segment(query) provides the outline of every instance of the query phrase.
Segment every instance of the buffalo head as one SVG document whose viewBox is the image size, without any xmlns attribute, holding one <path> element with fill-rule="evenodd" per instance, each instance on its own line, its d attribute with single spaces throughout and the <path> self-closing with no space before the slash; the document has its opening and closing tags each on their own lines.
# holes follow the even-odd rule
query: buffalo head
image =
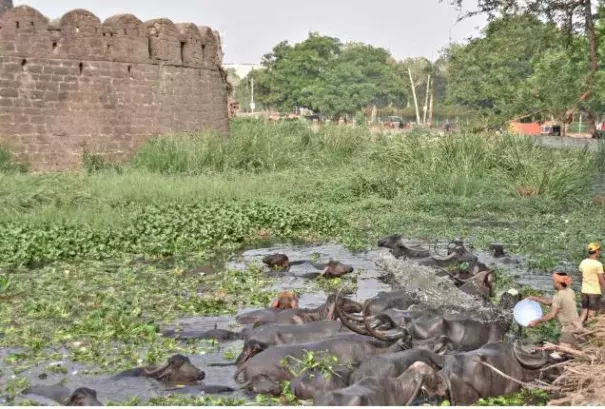
<svg viewBox="0 0 605 409">
<path fill-rule="evenodd" d="M 287 290 L 278 294 L 277 298 L 272 302 L 271 307 L 277 309 L 289 309 L 298 308 L 299 302 L 297 295 L 291 290 Z"/>
<path fill-rule="evenodd" d="M 411 340 L 411 336 L 409 332 L 406 328 L 401 328 L 393 334 L 389 334 L 385 332 L 378 331 L 370 322 L 370 318 L 377 318 L 375 317 L 369 317 L 367 312 L 370 305 L 370 300 L 366 300 L 363 305 L 362 310 L 362 318 L 355 317 L 350 314 L 350 312 L 345 311 L 338 306 L 335 310 L 336 316 L 340 319 L 344 326 L 352 331 L 361 335 L 371 336 L 384 341 L 390 341 L 399 340 L 403 347 L 407 346 Z M 335 295 L 339 298 L 342 289 Z"/>
<path fill-rule="evenodd" d="M 423 388 L 434 394 L 439 393 L 447 394 L 447 387 L 442 387 L 443 382 L 439 382 L 439 374 L 432 367 L 420 362 L 416 362 L 406 371 L 396 378 L 365 377 L 356 383 L 344 388 L 327 392 L 320 392 L 315 395 L 314 406 L 410 406 Z"/>
<path fill-rule="evenodd" d="M 358 313 L 362 311 L 362 305 L 355 301 L 345 297 L 340 297 L 340 293 L 343 292 L 341 288 L 338 293 L 334 294 L 330 294 L 327 299 L 325 304 L 329 309 L 327 320 L 333 320 L 337 318 L 336 311 L 337 307 L 341 311 L 348 313 Z"/>
<path fill-rule="evenodd" d="M 201 381 L 205 378 L 205 372 L 192 364 L 188 357 L 178 354 L 176 354 L 169 358 L 166 364 L 158 368 L 150 368 L 145 370 L 144 375 L 166 383 L 186 384 L 195 384 Z"/>
<path fill-rule="evenodd" d="M 397 234 L 395 235 L 388 236 L 383 238 L 378 241 L 378 247 L 388 248 L 389 249 L 393 250 L 397 249 L 402 240 L 402 236 Z"/>
<path fill-rule="evenodd" d="M 501 309 L 508 310 L 512 310 L 518 302 L 522 300 L 522 294 L 517 291 L 516 289 L 511 289 L 501 295 L 498 305 Z"/>
<path fill-rule="evenodd" d="M 541 369 L 547 365 L 550 361 L 548 354 L 543 351 L 537 352 L 539 353 L 526 351 L 518 342 L 515 342 L 513 349 L 514 355 L 517 361 L 525 368 L 531 370 L 537 370 Z"/>
<path fill-rule="evenodd" d="M 410 378 L 414 379 L 415 382 L 419 383 L 416 393 L 411 399 L 414 400 L 420 391 L 430 397 L 449 398 L 451 404 L 454 405 L 454 396 L 448 376 L 441 371 L 434 368 L 423 362 L 419 361 L 413 364 L 406 370 L 402 376 L 406 375 Z"/>
<path fill-rule="evenodd" d="M 478 273 L 472 277 L 466 280 L 459 280 L 463 284 L 459 287 L 463 292 L 470 293 L 477 293 L 482 296 L 491 298 L 494 295 L 493 290 L 494 279 L 495 279 L 493 270 L 485 270 Z"/>
<path fill-rule="evenodd" d="M 339 277 L 353 272 L 355 267 L 334 261 L 329 261 L 331 262 L 327 263 L 322 273 L 322 275 L 330 277 Z"/>
<path fill-rule="evenodd" d="M 82 387 L 75 390 L 69 397 L 65 403 L 65 406 L 103 406 L 103 404 L 97 399 L 97 395 L 96 391 L 85 387 Z"/>
<path fill-rule="evenodd" d="M 490 247 L 490 249 L 494 258 L 501 258 L 505 256 L 504 246 L 501 244 L 497 243 L 493 243 Z"/>
<path fill-rule="evenodd" d="M 272 269 L 281 271 L 285 271 L 289 269 L 290 265 L 289 258 L 284 254 L 274 254 L 272 255 L 265 256 L 262 260 L 263 263 Z"/>
<path fill-rule="evenodd" d="M 254 339 L 249 339 L 251 340 L 247 340 L 240 355 L 237 358 L 235 362 L 238 367 L 254 356 L 268 348 L 269 348 L 269 345 Z"/>
</svg>

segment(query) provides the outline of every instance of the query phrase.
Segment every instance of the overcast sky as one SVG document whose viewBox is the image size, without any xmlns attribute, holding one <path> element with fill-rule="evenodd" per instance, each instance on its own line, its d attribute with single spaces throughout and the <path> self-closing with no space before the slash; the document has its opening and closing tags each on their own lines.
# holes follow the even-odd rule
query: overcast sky
<svg viewBox="0 0 605 409">
<path fill-rule="evenodd" d="M 309 31 L 317 31 L 322 34 L 337 37 L 343 41 L 359 41 L 387 48 L 397 60 L 413 56 L 425 56 L 431 59 L 437 58 L 440 49 L 448 45 L 450 40 L 459 41 L 478 33 L 478 29 L 484 24 L 484 18 L 478 17 L 456 24 L 458 13 L 454 8 L 437 0 L 310 0 L 295 2 L 280 0 L 173 0 L 166 1 L 126 0 L 14 0 L 15 5 L 27 4 L 37 9 L 52 20 L 75 8 L 89 9 L 103 20 L 111 15 L 121 13 L 132 13 L 143 21 L 154 18 L 165 17 L 175 22 L 192 22 L 198 25 L 207 25 L 221 32 L 226 63 L 258 63 L 262 55 L 270 51 L 274 45 L 283 40 L 297 42 L 305 39 Z"/>
</svg>

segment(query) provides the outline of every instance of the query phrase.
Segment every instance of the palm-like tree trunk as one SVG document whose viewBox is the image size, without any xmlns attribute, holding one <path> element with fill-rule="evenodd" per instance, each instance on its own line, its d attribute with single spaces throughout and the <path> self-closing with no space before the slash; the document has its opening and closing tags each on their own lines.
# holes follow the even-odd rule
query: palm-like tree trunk
<svg viewBox="0 0 605 409">
<path fill-rule="evenodd" d="M 420 124 L 420 116 L 419 111 L 418 104 L 415 87 L 415 83 L 414 83 L 411 71 L 411 70 L 408 66 L 408 72 L 410 80 L 411 87 L 413 95 L 414 103 L 415 103 L 416 121 L 417 124 Z"/>
</svg>

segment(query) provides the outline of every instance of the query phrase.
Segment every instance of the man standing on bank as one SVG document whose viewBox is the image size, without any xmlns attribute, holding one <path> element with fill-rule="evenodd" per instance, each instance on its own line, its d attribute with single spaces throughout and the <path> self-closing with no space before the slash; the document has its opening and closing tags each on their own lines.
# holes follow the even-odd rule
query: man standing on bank
<svg viewBox="0 0 605 409">
<path fill-rule="evenodd" d="M 602 292 L 602 288 L 605 288 L 605 279 L 603 265 L 599 260 L 600 256 L 600 245 L 597 243 L 590 243 L 587 247 L 588 257 L 581 262 L 579 269 L 582 275 L 581 302 L 582 313 L 580 319 L 583 324 L 588 319 L 593 319 L 600 306 L 600 301 Z"/>
</svg>

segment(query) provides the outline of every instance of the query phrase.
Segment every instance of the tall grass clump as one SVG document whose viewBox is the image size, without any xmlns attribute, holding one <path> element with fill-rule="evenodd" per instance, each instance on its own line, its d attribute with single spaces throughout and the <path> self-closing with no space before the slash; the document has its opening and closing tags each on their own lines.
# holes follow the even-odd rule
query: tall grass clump
<svg viewBox="0 0 605 409">
<path fill-rule="evenodd" d="M 133 166 L 138 169 L 167 174 L 193 175 L 236 171 L 253 173 L 279 171 L 308 166 L 329 166 L 349 160 L 361 149 L 366 146 L 370 136 L 363 130 L 352 131 L 335 126 L 324 127 L 319 133 L 313 132 L 305 123 L 291 122 L 266 123 L 262 120 L 239 119 L 232 122 L 230 139 L 214 133 L 190 135 L 170 135 L 151 139 L 133 158 Z"/>
<path fill-rule="evenodd" d="M 535 145 L 529 138 L 510 135 L 478 134 L 450 134 L 440 137 L 410 136 L 404 139 L 401 138 L 377 145 L 368 158 L 370 162 L 380 164 L 386 171 L 397 175 L 397 179 L 408 193 L 418 195 L 448 195 L 454 197 L 469 197 L 519 192 L 525 189 L 535 195 L 539 195 L 558 200 L 567 200 L 587 189 L 586 178 L 593 169 L 590 153 L 563 151 L 543 148 Z"/>
<path fill-rule="evenodd" d="M 9 149 L 0 145 L 0 173 L 9 174 L 22 173 L 26 173 L 29 167 L 25 164 L 18 163 L 13 160 L 13 156 Z"/>
</svg>

